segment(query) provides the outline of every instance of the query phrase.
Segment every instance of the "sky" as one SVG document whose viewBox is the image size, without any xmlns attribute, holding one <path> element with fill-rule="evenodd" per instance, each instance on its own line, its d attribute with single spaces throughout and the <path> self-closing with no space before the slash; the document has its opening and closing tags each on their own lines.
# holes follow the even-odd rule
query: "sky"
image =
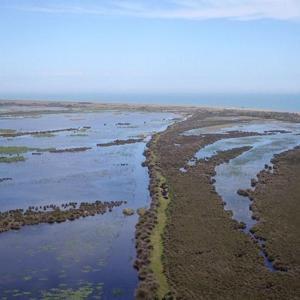
<svg viewBox="0 0 300 300">
<path fill-rule="evenodd" d="M 286 93 L 300 93 L 300 0 L 122 0 L 0 0 L 0 96 L 13 94 L 82 93 Z"/>
</svg>

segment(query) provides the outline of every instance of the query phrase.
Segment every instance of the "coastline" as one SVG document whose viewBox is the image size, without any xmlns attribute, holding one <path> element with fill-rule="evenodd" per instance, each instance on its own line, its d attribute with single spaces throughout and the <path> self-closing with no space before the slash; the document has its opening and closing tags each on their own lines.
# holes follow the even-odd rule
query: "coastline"
<svg viewBox="0 0 300 300">
<path fill-rule="evenodd" d="M 33 107 L 35 106 L 43 108 L 39 111 L 31 111 L 31 113 L 49 113 L 66 112 L 63 110 L 47 110 L 55 107 L 60 108 L 65 108 L 69 112 L 77 112 L 83 109 L 87 111 L 92 110 L 100 111 L 103 110 L 119 110 L 160 111 L 162 110 L 172 112 L 191 112 L 199 110 L 220 111 L 232 111 L 244 113 L 277 113 L 277 115 L 282 114 L 291 114 L 300 115 L 300 111 L 285 111 L 273 109 L 249 107 L 235 107 L 207 105 L 195 104 L 171 104 L 167 103 L 163 104 L 151 103 L 131 103 L 113 102 L 77 101 L 63 101 L 55 100 L 51 101 L 47 100 L 25 100 L 9 99 L 11 100 L 0 99 L 0 108 L 6 106 Z M 0 110 L 0 116 L 3 114 Z M 22 111 L 18 112 L 22 114 Z"/>
<path fill-rule="evenodd" d="M 215 191 L 211 178 L 215 173 L 214 166 L 229 160 L 247 149 L 242 148 L 219 153 L 216 158 L 207 162 L 199 162 L 185 173 L 179 171 L 193 156 L 197 150 L 225 137 L 220 134 L 212 134 L 205 136 L 185 136 L 181 133 L 191 129 L 212 126 L 225 126 L 239 121 L 229 119 L 239 116 L 294 122 L 300 122 L 300 115 L 296 113 L 285 113 L 269 111 L 222 109 L 155 105 L 151 106 L 143 105 L 80 103 L 62 103 L 58 110 L 48 110 L 57 106 L 45 102 L 42 110 L 15 111 L 14 116 L 37 114 L 98 112 L 106 110 L 122 110 L 151 112 L 158 111 L 178 113 L 186 117 L 181 121 L 175 122 L 164 131 L 153 135 L 145 151 L 146 160 L 144 166 L 148 167 L 150 182 L 149 187 L 151 199 L 150 209 L 140 212 L 135 234 L 137 255 L 134 266 L 138 271 L 139 285 L 136 291 L 136 299 L 169 299 L 173 297 L 193 299 L 204 299 L 212 297 L 211 291 L 215 289 L 215 295 L 228 299 L 236 295 L 243 297 L 278 297 L 295 295 L 288 288 L 297 289 L 289 275 L 270 275 L 264 267 L 257 245 L 246 235 L 240 231 L 243 225 L 231 219 L 230 211 L 224 211 L 222 199 Z M 236 131 L 228 134 L 225 138 L 247 136 L 255 134 Z M 29 108 L 40 103 L 32 102 L 24 107 Z M 194 281 L 193 277 L 199 279 L 200 283 Z M 250 283 L 244 286 L 244 281 Z"/>
</svg>

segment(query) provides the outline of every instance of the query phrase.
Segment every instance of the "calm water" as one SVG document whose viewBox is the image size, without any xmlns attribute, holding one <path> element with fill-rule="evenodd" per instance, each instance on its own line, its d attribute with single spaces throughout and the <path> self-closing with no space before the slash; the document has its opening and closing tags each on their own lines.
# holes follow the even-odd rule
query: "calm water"
<svg viewBox="0 0 300 300">
<path fill-rule="evenodd" d="M 263 122 L 255 121 L 248 124 L 241 124 L 215 130 L 216 133 L 224 133 L 224 138 L 199 150 L 195 155 L 195 159 L 207 159 L 215 155 L 220 151 L 224 151 L 246 146 L 251 146 L 252 148 L 235 158 L 216 167 L 215 185 L 216 191 L 222 198 L 226 202 L 225 209 L 232 211 L 234 219 L 240 222 L 244 222 L 246 226 L 245 232 L 249 234 L 249 230 L 255 225 L 257 221 L 252 219 L 252 213 L 248 206 L 252 203 L 247 197 L 243 197 L 237 194 L 238 189 L 246 189 L 251 188 L 251 178 L 257 178 L 256 175 L 264 168 L 265 164 L 269 164 L 274 155 L 291 149 L 300 144 L 300 124 L 295 124 L 280 122 Z M 258 132 L 262 133 L 267 130 L 285 130 L 287 133 L 278 133 L 271 135 L 242 137 L 238 138 L 226 138 L 226 131 L 234 130 Z M 260 252 L 264 258 L 266 266 L 272 271 L 274 271 L 272 265 L 265 256 L 263 252 Z M 205 128 L 200 129 L 195 129 L 194 134 L 200 134 L 205 134 Z M 212 128 L 208 128 L 208 132 L 212 134 Z M 190 131 L 186 134 L 192 134 L 194 132 Z"/>
<path fill-rule="evenodd" d="M 142 137 L 149 138 L 153 132 L 165 129 L 176 115 L 161 113 L 146 113 L 108 112 L 98 113 L 43 115 L 38 118 L 24 118 L 0 119 L 0 127 L 26 131 L 72 128 L 78 128 L 91 125 L 91 129 L 84 132 L 61 132 L 52 137 L 44 137 L 22 136 L 14 138 L 0 138 L 0 146 L 23 146 L 45 148 L 93 147 L 86 152 L 70 153 L 44 153 L 40 156 L 33 155 L 29 152 L 23 155 L 28 159 L 24 162 L 0 165 L 0 177 L 10 177 L 14 180 L 0 183 L 0 211 L 17 208 L 26 208 L 30 205 L 61 204 L 71 201 L 86 202 L 120 200 L 129 201 L 126 206 L 134 209 L 149 205 L 148 180 L 147 168 L 141 167 L 145 142 L 111 147 L 96 147 L 96 143 L 105 143 L 113 140 Z M 107 214 L 54 225 L 44 224 L 26 227 L 17 232 L 8 232 L 0 235 L 0 293 L 1 299 L 49 299 L 66 299 L 77 296 L 81 299 L 132 299 L 137 282 L 137 275 L 132 266 L 135 255 L 134 234 L 137 215 L 126 217 L 122 214 L 123 206 Z M 131 123 L 125 126 L 116 123 Z"/>
<path fill-rule="evenodd" d="M 257 132 L 262 133 L 267 130 L 284 130 L 288 133 L 278 133 L 270 135 L 241 137 L 237 138 L 224 138 L 199 150 L 195 155 L 195 159 L 206 159 L 215 155 L 220 151 L 224 151 L 246 146 L 250 146 L 253 148 L 226 163 L 222 164 L 216 167 L 215 186 L 217 191 L 222 197 L 226 204 L 225 208 L 233 211 L 233 216 L 236 220 L 246 222 L 248 230 L 253 226 L 255 222 L 251 217 L 251 212 L 249 209 L 249 203 L 248 198 L 237 195 L 237 190 L 251 188 L 251 179 L 256 177 L 257 174 L 263 169 L 265 164 L 269 164 L 274 155 L 291 149 L 300 144 L 300 128 L 300 124 L 294 124 L 276 121 L 267 123 L 258 121 L 253 121 L 248 124 L 241 124 L 216 130 L 215 133 L 223 133 L 225 137 L 227 131 L 234 130 Z M 204 134 L 205 128 L 201 128 L 200 134 Z M 208 132 L 212 133 L 211 128 L 208 128 Z M 195 134 L 199 133 L 196 128 Z"/>
<path fill-rule="evenodd" d="M 210 94 L 193 94 L 189 93 L 183 94 L 127 94 L 102 94 L 98 93 L 90 94 L 72 94 L 18 94 L 0 95 L 0 99 L 22 99 L 37 100 L 76 101 L 89 101 L 115 103 L 142 103 L 146 104 L 191 105 L 214 107 L 239 108 L 265 109 L 279 111 L 300 112 L 300 94 L 257 94 L 253 93 L 243 94 L 226 94 L 222 93 Z"/>
</svg>

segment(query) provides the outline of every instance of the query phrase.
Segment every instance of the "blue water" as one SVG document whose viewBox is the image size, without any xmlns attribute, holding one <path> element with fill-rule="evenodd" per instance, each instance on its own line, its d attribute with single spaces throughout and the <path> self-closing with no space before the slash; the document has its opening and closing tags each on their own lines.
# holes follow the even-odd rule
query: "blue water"
<svg viewBox="0 0 300 300">
<path fill-rule="evenodd" d="M 194 105 L 214 107 L 239 108 L 265 109 L 269 110 L 295 112 L 300 112 L 300 93 L 288 94 L 259 94 L 255 93 L 241 94 L 218 93 L 212 94 L 195 94 L 190 93 L 174 94 L 167 93 L 163 94 L 147 93 L 149 94 L 137 94 L 129 93 L 119 94 L 89 93 L 79 93 L 75 94 L 70 93 L 66 94 L 0 94 L 0 99 L 19 99 L 38 100 L 73 101 L 88 101 L 97 102 L 120 103 L 158 104 L 173 105 Z"/>
<path fill-rule="evenodd" d="M 13 180 L 0 183 L 0 211 L 50 204 L 60 204 L 72 201 L 85 202 L 124 200 L 128 202 L 127 207 L 135 209 L 149 206 L 150 198 L 148 188 L 149 180 L 147 168 L 140 166 L 145 159 L 143 154 L 147 140 L 155 132 L 163 130 L 174 121 L 175 114 L 116 111 L 104 111 L 97 113 L 58 114 L 22 118 L 0 118 L 0 129 L 7 128 L 23 131 L 44 130 L 63 128 L 79 128 L 85 126 L 92 127 L 79 135 L 75 132 L 60 132 L 51 137 L 38 137 L 27 135 L 10 138 L 0 137 L 0 146 L 22 146 L 48 148 L 92 147 L 89 151 L 74 153 L 44 153 L 38 156 L 25 152 L 26 161 L 17 163 L 0 165 L 0 178 L 10 176 Z M 11 231 L 0 234 L 0 299 L 119 299 L 126 300 L 133 299 L 134 291 L 138 283 L 137 273 L 133 266 L 135 255 L 134 234 L 138 216 L 125 217 L 122 212 L 124 205 L 109 213 L 60 224 L 43 224 L 25 227 L 17 232 Z M 144 137 L 143 142 L 107 147 L 96 147 L 97 143 L 104 143 L 118 139 L 139 138 Z M 119 126 L 119 122 L 131 124 Z"/>
</svg>

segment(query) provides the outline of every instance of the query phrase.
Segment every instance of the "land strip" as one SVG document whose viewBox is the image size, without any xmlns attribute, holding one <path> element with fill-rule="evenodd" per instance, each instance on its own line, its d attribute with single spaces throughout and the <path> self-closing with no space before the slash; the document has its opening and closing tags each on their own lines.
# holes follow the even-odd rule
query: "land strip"
<svg viewBox="0 0 300 300">
<path fill-rule="evenodd" d="M 0 136 L 3 137 L 15 137 L 29 135 L 35 136 L 39 137 L 44 136 L 46 137 L 53 134 L 53 133 L 66 132 L 73 131 L 77 131 L 81 129 L 77 128 L 66 128 L 64 129 L 47 130 L 43 131 L 34 131 L 20 132 L 14 131 L 16 132 L 0 132 Z"/>
<path fill-rule="evenodd" d="M 185 121 L 175 124 L 159 135 L 159 139 L 155 136 L 149 144 L 149 155 L 156 157 L 151 167 L 151 160 L 147 162 L 149 169 L 150 178 L 156 185 L 149 184 L 152 201 L 149 214 L 154 221 L 152 225 L 146 227 L 150 237 L 145 236 L 144 240 L 149 242 L 150 256 L 144 255 L 143 260 L 149 260 L 148 265 L 149 269 L 143 274 L 137 294 L 137 298 L 152 299 L 154 294 L 161 300 L 162 295 L 155 271 L 150 267 L 153 263 L 151 254 L 155 246 L 151 245 L 153 229 L 160 226 L 161 217 L 158 209 L 157 194 L 161 175 L 167 186 L 170 199 L 168 207 L 164 209 L 167 220 L 167 225 L 163 233 L 161 262 L 163 266 L 163 273 L 167 279 L 167 287 L 170 291 L 169 295 L 179 299 L 283 299 L 291 299 L 299 296 L 299 278 L 290 272 L 277 272 L 271 273 L 264 265 L 263 259 L 259 253 L 259 248 L 250 237 L 240 231 L 241 226 L 236 221 L 232 220 L 230 212 L 224 211 L 222 200 L 214 190 L 211 179 L 216 163 L 214 159 L 224 161 L 230 159 L 232 154 L 224 153 L 216 157 L 212 160 L 199 162 L 185 173 L 179 171 L 193 156 L 195 152 L 206 145 L 224 137 L 216 134 L 204 136 L 182 136 L 183 132 L 190 129 L 224 124 L 228 122 L 214 120 L 204 121 L 209 117 L 230 115 L 230 111 L 216 112 L 203 110 L 196 113 L 190 118 Z M 137 227 L 137 251 L 143 253 L 139 248 L 140 238 L 138 234 L 146 220 L 141 219 Z M 299 117 L 283 115 L 277 118 L 286 121 L 299 121 Z M 147 290 L 147 271 L 150 275 L 149 280 L 154 284 Z M 241 132 L 234 132 L 225 137 L 243 136 Z M 264 116 L 264 112 L 259 112 L 257 116 Z M 236 116 L 238 112 L 234 112 L 231 116 Z M 256 116 L 251 111 L 250 116 Z"/>
<path fill-rule="evenodd" d="M 124 201 L 113 201 L 107 202 L 97 201 L 95 202 L 83 202 L 79 204 L 75 202 L 67 203 L 60 206 L 56 205 L 38 206 L 37 207 L 31 206 L 26 210 L 20 209 L 12 210 L 5 212 L 0 212 L 0 233 L 2 233 L 11 230 L 20 230 L 23 226 L 32 225 L 36 225 L 42 223 L 50 223 L 48 224 L 65 222 L 68 220 L 73 221 L 82 217 L 94 216 L 98 214 L 103 214 L 109 211 L 110 212 L 114 207 L 118 207 L 128 202 Z"/>
<path fill-rule="evenodd" d="M 286 271 L 291 274 L 300 281 L 300 236 L 299 232 L 300 224 L 300 187 L 299 183 L 300 175 L 300 147 L 294 149 L 277 155 L 272 161 L 273 165 L 273 171 L 267 170 L 260 172 L 256 186 L 250 197 L 253 199 L 252 209 L 254 213 L 259 221 L 252 230 L 257 238 L 264 240 L 264 250 L 267 256 L 273 263 L 274 268 L 279 270 Z"/>
<path fill-rule="evenodd" d="M 129 138 L 131 139 L 122 140 L 118 139 L 111 142 L 105 143 L 100 143 L 96 145 L 99 147 L 108 147 L 117 145 L 121 145 L 137 143 L 141 142 L 145 139 L 142 138 L 136 139 Z"/>
</svg>

